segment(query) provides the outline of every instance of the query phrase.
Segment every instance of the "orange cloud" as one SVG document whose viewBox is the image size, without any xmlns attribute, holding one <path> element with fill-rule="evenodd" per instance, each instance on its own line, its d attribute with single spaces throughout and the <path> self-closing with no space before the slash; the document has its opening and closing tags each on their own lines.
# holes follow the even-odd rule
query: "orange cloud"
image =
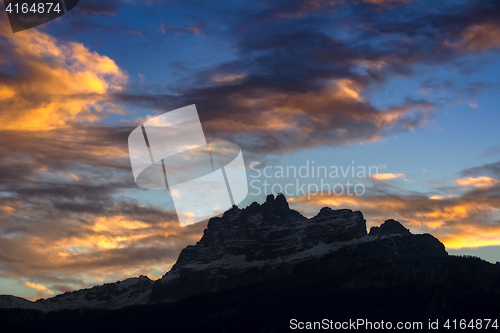
<svg viewBox="0 0 500 333">
<path fill-rule="evenodd" d="M 36 290 L 37 298 L 65 291 L 143 274 L 158 278 L 166 272 L 182 248 L 197 241 L 201 236 L 204 227 L 179 228 L 173 212 L 128 201 L 122 197 L 114 199 L 113 194 L 130 186 L 130 167 L 125 139 L 130 130 L 125 127 L 106 127 L 98 123 L 110 113 L 124 113 L 123 109 L 113 103 L 110 94 L 125 89 L 128 76 L 111 58 L 93 51 L 81 43 L 63 41 L 35 28 L 13 35 L 7 22 L 0 18 L 0 65 L 12 69 L 4 74 L 0 88 L 0 158 L 2 189 L 11 195 L 2 198 L 0 213 L 3 228 L 0 237 L 0 265 L 5 276 L 29 279 L 25 287 Z"/>
<path fill-rule="evenodd" d="M 244 73 L 240 73 L 242 74 L 235 74 L 221 75 L 217 75 L 212 78 L 212 82 L 213 81 L 217 83 L 231 83 L 240 81 L 246 77 L 247 75 Z"/>
<path fill-rule="evenodd" d="M 25 285 L 37 291 L 37 298 L 56 293 L 62 281 L 67 281 L 68 285 L 64 291 L 76 288 L 81 288 L 104 282 L 110 282 L 143 274 L 155 278 L 162 276 L 171 266 L 182 248 L 199 240 L 206 225 L 200 224 L 184 228 L 179 227 L 177 221 L 166 219 L 150 220 L 141 215 L 142 220 L 125 215 L 99 216 L 92 217 L 87 214 L 79 214 L 73 219 L 64 218 L 64 221 L 54 222 L 49 226 L 44 221 L 45 227 L 34 228 L 30 234 L 14 238 L 3 236 L 0 243 L 0 258 L 5 274 L 38 280 Z M 145 211 L 152 210 L 152 207 L 144 207 Z M 55 283 L 56 287 L 50 287 L 50 283 Z M 81 222 L 87 217 L 86 223 Z"/>
<path fill-rule="evenodd" d="M 5 130 L 49 130 L 63 127 L 74 121 L 84 121 L 93 122 L 103 117 L 105 113 L 114 111 L 113 104 L 109 102 L 106 93 L 122 90 L 127 81 L 127 76 L 110 58 L 91 51 L 81 43 L 67 42 L 61 42 L 49 35 L 35 29 L 31 29 L 19 34 L 13 34 L 5 29 L 6 21 L 0 21 L 0 33 L 5 39 L 8 45 L 9 59 L 16 59 L 16 66 L 20 71 L 19 75 L 15 75 L 5 78 L 6 84 L 0 86 L 0 129 Z M 3 62 L 10 61 L 4 58 Z"/>
<path fill-rule="evenodd" d="M 381 224 L 385 220 L 391 218 L 400 220 L 414 232 L 430 232 L 441 240 L 447 248 L 454 249 L 495 245 L 500 247 L 500 222 L 497 218 L 499 212 L 500 198 L 495 196 L 469 192 L 461 196 L 430 196 L 411 194 L 412 195 L 375 194 L 360 196 L 337 195 L 322 193 L 315 195 L 304 195 L 300 197 L 290 199 L 291 203 L 296 206 L 298 210 L 309 210 L 313 212 L 322 207 L 326 206 L 336 208 L 348 208 L 362 211 L 370 226 Z M 488 189 L 483 187 L 479 190 Z"/>
<path fill-rule="evenodd" d="M 452 198 L 456 196 L 453 195 L 433 195 L 429 197 L 429 199 L 434 200 L 442 200 L 448 198 Z"/>
<path fill-rule="evenodd" d="M 54 292 L 50 290 L 50 289 L 43 285 L 29 282 L 25 282 L 25 286 L 32 289 L 36 290 L 37 294 L 34 298 L 30 299 L 34 301 L 45 296 L 54 294 Z"/>
<path fill-rule="evenodd" d="M 477 188 L 487 188 L 492 187 L 500 183 L 500 180 L 494 178 L 488 177 L 482 176 L 484 177 L 476 177 L 478 178 L 469 177 L 458 179 L 453 182 L 455 185 L 464 186 L 471 186 Z"/>
<path fill-rule="evenodd" d="M 398 178 L 404 178 L 405 176 L 404 174 L 400 173 L 394 174 L 396 173 L 377 173 L 379 174 L 374 174 L 370 177 L 378 180 L 390 180 Z"/>
<path fill-rule="evenodd" d="M 202 24 L 199 24 L 195 26 L 186 26 L 186 30 L 187 29 L 195 33 L 196 34 L 200 34 L 201 32 Z"/>
<path fill-rule="evenodd" d="M 329 85 L 319 91 L 295 92 L 271 91 L 265 89 L 259 90 L 249 95 L 235 94 L 228 97 L 234 109 L 245 110 L 252 110 L 251 116 L 240 113 L 226 114 L 224 118 L 204 121 L 204 126 L 208 131 L 241 134 L 241 132 L 273 131 L 274 136 L 278 129 L 284 137 L 290 130 L 290 140 L 298 140 L 300 136 L 309 138 L 313 133 L 317 138 L 313 140 L 308 140 L 303 145 L 318 145 L 319 131 L 329 131 L 338 138 L 340 144 L 355 142 L 369 142 L 380 140 L 381 136 L 376 131 L 371 135 L 363 129 L 365 125 L 371 131 L 390 128 L 401 124 L 411 129 L 414 123 L 408 119 L 417 114 L 427 117 L 432 109 L 430 105 L 410 105 L 402 107 L 396 107 L 383 111 L 376 110 L 363 100 L 362 94 L 363 88 L 361 84 L 349 79 L 332 80 Z M 355 120 L 362 133 L 358 134 L 346 128 L 344 122 L 351 124 Z M 326 134 L 325 140 L 331 143 Z"/>
</svg>

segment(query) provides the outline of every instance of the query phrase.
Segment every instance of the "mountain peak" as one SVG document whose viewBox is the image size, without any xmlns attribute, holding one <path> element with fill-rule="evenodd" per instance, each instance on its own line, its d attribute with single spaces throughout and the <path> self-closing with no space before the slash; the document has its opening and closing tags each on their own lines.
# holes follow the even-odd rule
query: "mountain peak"
<svg viewBox="0 0 500 333">
<path fill-rule="evenodd" d="M 384 222 L 380 227 L 373 226 L 370 230 L 369 236 L 370 235 L 388 235 L 393 234 L 406 235 L 410 235 L 411 233 L 408 229 L 404 227 L 401 223 L 393 219 L 389 219 Z"/>
<path fill-rule="evenodd" d="M 266 198 L 265 203 L 261 206 L 271 209 L 279 211 L 286 211 L 290 209 L 286 197 L 281 193 L 279 193 L 276 197 L 272 194 L 269 194 Z"/>
</svg>

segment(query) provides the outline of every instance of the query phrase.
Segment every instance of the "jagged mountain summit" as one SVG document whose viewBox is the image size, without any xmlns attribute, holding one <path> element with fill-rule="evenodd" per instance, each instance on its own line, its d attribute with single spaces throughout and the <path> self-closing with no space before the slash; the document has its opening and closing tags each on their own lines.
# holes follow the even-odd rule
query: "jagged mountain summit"
<svg viewBox="0 0 500 333">
<path fill-rule="evenodd" d="M 283 194 L 269 195 L 263 204 L 254 203 L 242 210 L 235 206 L 222 216 L 211 219 L 200 241 L 183 249 L 173 268 L 160 279 L 154 282 L 144 276 L 101 286 L 80 290 L 33 302 L 13 296 L 0 296 L 0 308 L 17 308 L 47 311 L 88 308 L 116 309 L 133 305 L 153 304 L 178 301 L 193 295 L 221 291 L 287 277 L 305 265 L 314 264 L 330 256 L 346 260 L 367 259 L 390 261 L 427 257 L 446 257 L 447 253 L 442 243 L 429 234 L 413 235 L 396 220 L 388 220 L 379 227 L 374 227 L 367 233 L 365 220 L 361 212 L 345 209 L 333 210 L 326 207 L 310 220 L 291 208 Z"/>
</svg>

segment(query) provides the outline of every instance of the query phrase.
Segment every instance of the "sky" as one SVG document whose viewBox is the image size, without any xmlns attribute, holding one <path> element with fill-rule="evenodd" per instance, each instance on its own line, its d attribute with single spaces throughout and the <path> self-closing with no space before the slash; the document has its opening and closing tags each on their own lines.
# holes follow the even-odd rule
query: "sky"
<svg viewBox="0 0 500 333">
<path fill-rule="evenodd" d="M 247 170 L 249 194 L 239 207 L 264 201 L 267 194 L 285 193 L 292 208 L 311 218 L 324 206 L 361 210 L 369 228 L 393 217 L 415 233 L 431 233 L 444 243 L 449 253 L 475 255 L 491 262 L 500 261 L 500 148 L 498 100 L 500 64 L 500 3 L 496 1 L 341 0 L 325 1 L 114 1 L 81 0 L 76 8 L 52 22 L 13 34 L 3 7 L 0 14 L 0 294 L 12 294 L 33 300 L 144 274 L 155 280 L 168 271 L 182 249 L 200 239 L 207 222 L 180 227 L 169 190 L 143 190 L 135 184 L 128 154 L 127 139 L 132 130 L 151 117 L 195 103 L 207 140 L 227 140 L 240 146 Z"/>
</svg>

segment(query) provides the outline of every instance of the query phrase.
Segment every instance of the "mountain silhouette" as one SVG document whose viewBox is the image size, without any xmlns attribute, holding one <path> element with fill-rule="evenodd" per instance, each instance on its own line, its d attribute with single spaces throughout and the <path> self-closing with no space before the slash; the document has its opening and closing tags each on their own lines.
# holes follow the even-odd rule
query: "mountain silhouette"
<svg viewBox="0 0 500 333">
<path fill-rule="evenodd" d="M 449 256 L 441 242 L 430 234 L 414 235 L 399 222 L 391 219 L 367 233 L 365 220 L 361 212 L 344 209 L 335 210 L 325 207 L 315 216 L 309 219 L 290 208 L 285 197 L 269 195 L 263 204 L 254 203 L 242 210 L 235 206 L 223 214 L 210 220 L 200 241 L 182 250 L 176 263 L 160 280 L 153 281 L 144 276 L 115 283 L 67 293 L 48 299 L 33 302 L 13 296 L 0 296 L 0 326 L 12 331 L 46 330 L 53 332 L 61 331 L 174 332 L 208 331 L 225 332 L 278 332 L 290 330 L 291 320 L 305 322 L 364 320 L 401 322 L 405 321 L 422 322 L 424 332 L 430 320 L 439 320 L 443 324 L 448 319 L 500 319 L 500 263 L 492 264 L 475 257 Z"/>
</svg>

